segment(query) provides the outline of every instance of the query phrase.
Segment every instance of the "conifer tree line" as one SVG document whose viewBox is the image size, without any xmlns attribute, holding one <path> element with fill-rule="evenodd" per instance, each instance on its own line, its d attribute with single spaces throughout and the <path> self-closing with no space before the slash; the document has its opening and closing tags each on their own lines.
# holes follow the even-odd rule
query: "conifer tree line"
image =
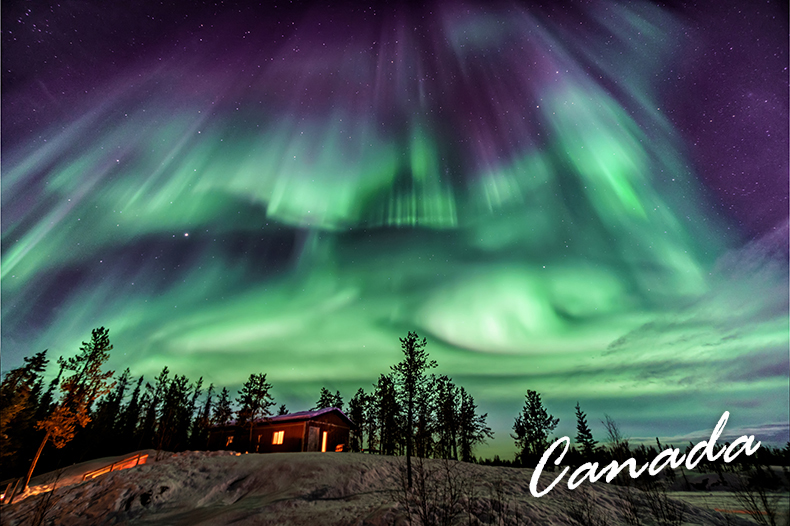
<svg viewBox="0 0 790 526">
<path fill-rule="evenodd" d="M 252 373 L 235 396 L 225 387 L 206 386 L 202 377 L 195 381 L 173 372 L 166 365 L 155 378 L 134 377 L 128 368 L 119 373 L 105 369 L 111 347 L 107 328 L 93 330 L 91 341 L 83 343 L 80 354 L 73 358 L 57 360 L 59 371 L 54 379 L 45 383 L 44 374 L 50 361 L 46 350 L 24 359 L 23 366 L 6 373 L 0 386 L 0 460 L 3 465 L 3 478 L 23 475 L 37 462 L 37 473 L 89 459 L 123 454 L 142 449 L 175 451 L 207 449 L 210 427 L 234 424 L 251 433 L 255 424 L 275 414 L 288 414 L 285 403 L 277 407 L 271 395 L 272 386 L 265 373 Z M 408 354 L 367 389 L 360 388 L 345 405 L 341 393 L 322 388 L 313 410 L 333 407 L 344 410 L 356 425 L 350 436 L 349 450 L 394 455 L 412 454 L 416 456 L 474 460 L 473 448 L 493 436 L 471 395 L 445 375 L 427 374 L 437 364 L 424 354 L 425 340 L 411 333 L 400 341 L 405 349 L 416 344 L 426 357 L 422 362 L 410 360 Z"/>
<path fill-rule="evenodd" d="M 570 466 L 578 466 L 588 462 L 596 462 L 602 465 L 615 461 L 621 463 L 630 458 L 634 458 L 639 466 L 650 463 L 656 456 L 667 448 L 676 448 L 674 444 L 663 444 L 657 437 L 654 445 L 641 444 L 633 446 L 616 421 L 609 414 L 603 414 L 604 418 L 600 423 L 605 433 L 603 443 L 596 440 L 589 425 L 587 416 L 577 400 L 575 407 L 576 432 L 572 439 L 573 443 L 563 460 L 563 464 Z M 540 393 L 528 389 L 522 410 L 515 418 L 512 437 L 517 448 L 514 461 L 500 459 L 497 455 L 494 459 L 483 459 L 480 463 L 490 465 L 520 467 L 535 467 L 551 444 L 557 437 L 552 435 L 559 422 L 559 418 L 555 418 L 544 405 Z M 739 459 L 739 465 L 766 466 L 790 466 L 790 441 L 782 449 L 763 444 L 754 456 Z M 700 469 L 720 472 L 723 468 L 721 462 L 711 462 L 704 458 L 699 463 Z M 691 441 L 684 448 L 680 444 L 678 449 L 688 455 L 695 443 Z M 713 448 L 716 453 L 730 443 L 718 444 Z"/>
<path fill-rule="evenodd" d="M 177 451 L 207 449 L 210 428 L 234 424 L 251 433 L 255 424 L 271 416 L 289 414 L 285 404 L 276 407 L 266 373 L 252 373 L 235 395 L 225 387 L 205 386 L 203 377 L 193 381 L 164 367 L 155 378 L 133 377 L 128 368 L 118 374 L 103 367 L 112 349 L 107 328 L 95 329 L 75 357 L 57 360 L 58 373 L 49 383 L 43 378 L 49 362 L 46 350 L 25 358 L 22 366 L 6 373 L 0 385 L 0 463 L 4 479 L 28 475 L 44 472 L 81 461 L 146 449 Z M 349 436 L 349 450 L 390 455 L 405 455 L 409 464 L 411 457 L 436 458 L 476 461 L 474 449 L 494 436 L 470 393 L 446 375 L 431 372 L 438 364 L 427 356 L 425 340 L 411 332 L 400 340 L 404 358 L 367 388 L 359 388 L 346 405 L 341 393 L 322 388 L 312 410 L 334 407 L 346 412 L 355 425 Z M 522 410 L 515 418 L 512 437 L 516 446 L 516 461 L 487 460 L 483 463 L 534 467 L 551 442 L 559 420 L 549 413 L 538 392 L 528 389 Z M 575 444 L 565 462 L 573 465 L 586 461 L 635 456 L 639 461 L 654 457 L 661 449 L 643 446 L 632 450 L 613 419 L 605 414 L 606 447 L 595 441 L 586 416 L 577 401 Z M 770 455 L 774 462 L 787 465 L 790 446 L 782 450 L 761 449 L 759 455 Z"/>
<path fill-rule="evenodd" d="M 358 425 L 350 434 L 350 446 L 353 451 L 368 451 L 389 455 L 405 455 L 410 448 L 414 457 L 455 459 L 469 461 L 474 461 L 473 448 L 494 435 L 486 424 L 487 414 L 479 414 L 473 398 L 463 387 L 456 386 L 447 375 L 425 374 L 431 361 L 411 382 L 408 378 L 408 363 L 405 359 L 387 374 L 381 374 L 370 390 L 358 389 L 348 404 L 348 416 Z M 411 333 L 401 341 L 413 342 L 416 338 L 416 334 Z"/>
</svg>

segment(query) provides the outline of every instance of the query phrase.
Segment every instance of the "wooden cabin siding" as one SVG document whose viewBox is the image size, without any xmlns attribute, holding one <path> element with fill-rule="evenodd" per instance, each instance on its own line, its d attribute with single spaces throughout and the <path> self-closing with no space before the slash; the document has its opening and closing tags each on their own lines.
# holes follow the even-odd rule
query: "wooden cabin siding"
<svg viewBox="0 0 790 526">
<path fill-rule="evenodd" d="M 275 423 L 259 426 L 254 432 L 254 439 L 253 450 L 256 452 L 273 452 L 302 451 L 303 430 L 304 426 L 302 422 L 290 422 L 279 424 Z M 284 438 L 282 444 L 273 444 L 274 433 L 279 431 L 284 431 Z"/>
<path fill-rule="evenodd" d="M 336 413 L 327 413 L 317 417 L 312 420 L 320 421 L 329 424 L 346 428 L 350 427 L 348 423 L 344 420 Z"/>
<path fill-rule="evenodd" d="M 209 437 L 208 450 L 235 450 L 235 445 L 237 445 L 238 426 L 226 426 L 224 427 L 214 428 L 209 431 Z M 229 445 L 228 443 L 228 437 L 233 439 Z"/>
<path fill-rule="evenodd" d="M 324 433 L 326 433 L 325 452 L 335 452 L 340 445 L 344 451 L 348 451 L 350 430 L 353 425 L 343 413 L 336 409 L 317 411 L 309 411 L 276 417 L 266 421 L 256 423 L 250 434 L 250 428 L 233 425 L 213 428 L 209 431 L 209 450 L 230 450 L 244 452 L 286 452 L 321 451 L 324 444 Z M 275 433 L 283 431 L 282 444 L 273 444 Z M 309 439 L 312 433 L 313 439 Z"/>
</svg>

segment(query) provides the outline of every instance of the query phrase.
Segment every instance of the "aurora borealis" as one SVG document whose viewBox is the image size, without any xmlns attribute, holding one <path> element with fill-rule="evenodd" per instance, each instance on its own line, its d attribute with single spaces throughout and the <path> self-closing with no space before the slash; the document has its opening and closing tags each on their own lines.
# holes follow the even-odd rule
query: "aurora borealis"
<svg viewBox="0 0 790 526">
<path fill-rule="evenodd" d="M 399 358 L 398 338 L 411 329 L 428 338 L 428 350 L 440 368 L 473 395 L 497 436 L 487 450 L 510 454 L 509 430 L 527 389 L 539 390 L 549 410 L 561 419 L 558 433 L 574 433 L 573 405 L 579 400 L 593 423 L 611 414 L 630 437 L 679 437 L 709 430 L 727 409 L 731 434 L 752 428 L 767 443 L 788 441 L 788 192 L 787 13 L 778 6 L 731 2 L 692 7 L 604 1 L 577 3 L 562 10 L 524 3 L 441 2 L 375 7 L 360 4 L 267 6 L 135 6 L 121 14 L 104 5 L 66 4 L 44 8 L 22 2 L 3 10 L 2 175 L 2 371 L 20 365 L 23 357 L 48 347 L 51 357 L 74 352 L 94 327 L 108 326 L 114 347 L 111 367 L 151 378 L 162 368 L 236 389 L 251 372 L 266 372 L 276 400 L 296 410 L 311 406 L 323 385 L 349 398 L 358 387 L 367 388 Z"/>
</svg>

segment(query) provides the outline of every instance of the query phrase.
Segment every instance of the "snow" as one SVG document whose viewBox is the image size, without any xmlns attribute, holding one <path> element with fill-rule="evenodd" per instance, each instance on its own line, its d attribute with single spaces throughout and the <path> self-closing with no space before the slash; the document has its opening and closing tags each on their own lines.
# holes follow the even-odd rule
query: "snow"
<svg viewBox="0 0 790 526">
<path fill-rule="evenodd" d="M 106 459 L 74 467 L 62 475 L 54 492 L 35 495 L 2 509 L 2 523 L 10 526 L 35 523 L 69 526 L 106 524 L 163 525 L 370 525 L 407 524 L 404 492 L 400 491 L 405 458 L 351 453 L 291 453 L 245 454 L 219 451 L 211 452 L 158 453 L 150 452 L 149 463 L 121 471 L 115 471 L 82 483 L 80 474 L 107 464 Z M 625 524 L 624 503 L 617 495 L 617 488 L 604 483 L 586 484 L 572 491 L 560 485 L 540 499 L 530 496 L 529 485 L 532 470 L 484 466 L 450 461 L 426 460 L 423 465 L 415 459 L 415 474 L 430 472 L 443 482 L 428 484 L 427 495 L 453 485 L 459 492 L 456 524 L 515 524 L 560 525 L 578 524 L 569 517 L 571 510 L 589 502 L 610 525 Z M 722 514 L 686 503 L 682 525 L 753 524 L 747 517 Z M 52 473 L 39 478 L 40 482 L 51 482 Z M 420 524 L 412 507 L 412 524 Z M 541 482 L 550 481 L 551 472 Z M 647 518 L 643 524 L 656 523 Z"/>
</svg>

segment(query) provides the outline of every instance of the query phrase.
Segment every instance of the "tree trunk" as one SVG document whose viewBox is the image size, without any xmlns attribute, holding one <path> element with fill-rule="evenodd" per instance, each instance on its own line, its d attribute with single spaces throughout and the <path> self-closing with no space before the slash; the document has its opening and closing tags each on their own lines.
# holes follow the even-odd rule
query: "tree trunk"
<svg viewBox="0 0 790 526">
<path fill-rule="evenodd" d="M 412 446 L 412 433 L 413 411 L 413 393 L 409 391 L 407 424 L 407 444 L 406 442 L 407 449 L 406 454 L 407 472 L 408 488 L 412 489 L 412 468 L 411 464 Z"/>
<path fill-rule="evenodd" d="M 48 432 L 47 432 L 39 447 L 31 465 L 28 472 L 26 476 L 25 482 L 22 489 L 22 493 L 26 492 L 28 488 L 28 485 L 35 467 L 44 447 L 48 440 L 50 436 Z"/>
</svg>

